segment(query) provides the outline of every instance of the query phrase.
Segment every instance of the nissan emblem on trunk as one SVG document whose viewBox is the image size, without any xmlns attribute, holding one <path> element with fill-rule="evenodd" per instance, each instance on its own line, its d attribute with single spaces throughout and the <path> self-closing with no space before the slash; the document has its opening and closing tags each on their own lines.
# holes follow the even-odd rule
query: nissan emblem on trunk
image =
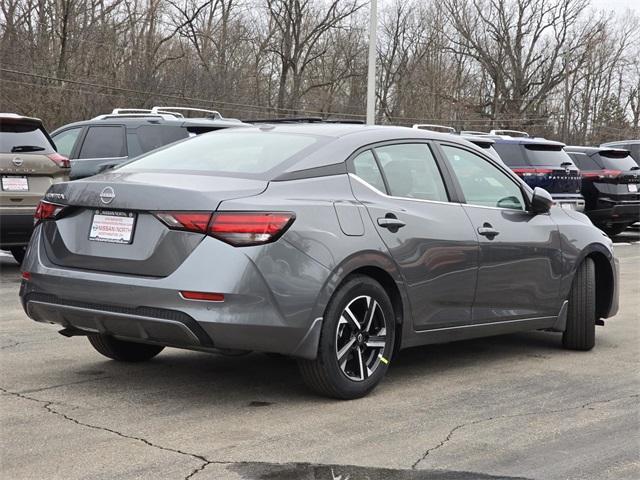
<svg viewBox="0 0 640 480">
<path fill-rule="evenodd" d="M 23 165 L 23 159 L 22 159 L 19 157 L 15 157 L 12 160 L 12 164 L 13 162 L 14 166 L 19 167 Z"/>
<path fill-rule="evenodd" d="M 103 189 L 100 194 L 100 199 L 104 204 L 108 204 L 112 202 L 115 197 L 115 193 L 112 187 L 108 186 Z"/>
</svg>

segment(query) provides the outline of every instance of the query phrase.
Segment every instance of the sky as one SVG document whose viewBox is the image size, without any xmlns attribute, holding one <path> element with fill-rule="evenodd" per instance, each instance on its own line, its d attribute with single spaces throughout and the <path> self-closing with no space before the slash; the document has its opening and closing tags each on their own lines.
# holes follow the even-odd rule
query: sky
<svg viewBox="0 0 640 480">
<path fill-rule="evenodd" d="M 603 9 L 606 10 L 613 10 L 617 12 L 624 12 L 628 8 L 632 9 L 639 13 L 640 13 L 640 0 L 591 0 L 592 6 L 599 10 Z"/>
</svg>

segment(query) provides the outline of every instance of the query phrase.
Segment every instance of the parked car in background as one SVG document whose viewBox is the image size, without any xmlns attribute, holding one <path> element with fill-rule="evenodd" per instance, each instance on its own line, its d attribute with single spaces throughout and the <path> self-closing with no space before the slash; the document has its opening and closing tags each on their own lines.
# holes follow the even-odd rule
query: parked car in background
<svg viewBox="0 0 640 480">
<path fill-rule="evenodd" d="M 430 124 L 414 124 L 412 128 L 423 130 L 427 130 L 445 133 L 456 134 L 460 135 L 460 137 L 476 145 L 481 148 L 490 156 L 495 160 L 503 164 L 502 160 L 494 148 L 495 140 L 491 139 L 486 133 L 477 131 L 464 131 L 458 132 L 452 127 Z"/>
<path fill-rule="evenodd" d="M 492 130 L 488 136 L 495 140 L 493 147 L 506 165 L 510 168 L 532 188 L 541 187 L 548 191 L 556 202 L 563 208 L 580 211 L 584 210 L 585 202 L 581 192 L 582 177 L 578 168 L 564 150 L 565 144 L 540 138 L 531 138 L 524 132 L 508 130 Z"/>
<path fill-rule="evenodd" d="M 582 193 L 585 199 L 585 212 L 595 225 L 599 227 L 611 236 L 619 234 L 632 224 L 640 220 L 640 168 L 628 150 L 608 147 L 586 147 L 568 146 L 565 150 L 581 170 L 582 178 Z"/>
<path fill-rule="evenodd" d="M 36 207 L 46 191 L 53 183 L 68 180 L 70 160 L 56 152 L 55 146 L 40 119 L 22 116 L 10 113 L 0 113 L 0 249 L 9 250 L 18 262 L 22 262 L 26 248 L 32 232 Z"/>
<path fill-rule="evenodd" d="M 620 148 L 628 150 L 631 157 L 640 165 L 640 138 L 635 140 L 626 140 L 610 142 L 604 143 L 599 146 L 603 147 L 616 148 Z"/>
<path fill-rule="evenodd" d="M 59 128 L 52 133 L 52 137 L 60 153 L 71 159 L 71 180 L 96 174 L 103 170 L 123 163 L 134 157 L 163 146 L 199 134 L 226 128 L 244 126 L 239 120 L 224 118 L 216 111 L 182 107 L 155 107 L 151 109 L 115 109 L 111 114 L 101 115 L 90 120 L 72 123 Z M 186 117 L 182 114 L 201 115 L 197 118 Z"/>
<path fill-rule="evenodd" d="M 279 353 L 297 358 L 303 379 L 317 393 L 338 398 L 362 398 L 381 381 L 396 351 L 412 346 L 520 331 L 549 329 L 561 332 L 564 348 L 588 350 L 594 346 L 596 320 L 616 315 L 618 269 L 610 240 L 581 213 L 559 209 L 544 189 L 532 189 L 505 166 L 459 136 L 401 127 L 315 124 L 284 124 L 226 130 L 170 145 L 95 177 L 53 185 L 39 206 L 38 223 L 25 259 L 20 294 L 26 314 L 36 321 L 61 325 L 66 336 L 85 335 L 98 352 L 117 361 L 148 361 L 168 346 L 204 351 L 239 353 L 250 350 Z"/>
</svg>

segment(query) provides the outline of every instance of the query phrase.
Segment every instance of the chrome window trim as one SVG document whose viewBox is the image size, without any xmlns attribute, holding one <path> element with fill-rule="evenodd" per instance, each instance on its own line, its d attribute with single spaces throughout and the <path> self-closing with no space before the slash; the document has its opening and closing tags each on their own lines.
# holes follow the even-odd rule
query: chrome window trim
<svg viewBox="0 0 640 480">
<path fill-rule="evenodd" d="M 413 201 L 425 203 L 431 203 L 453 205 L 462 205 L 457 202 L 445 201 L 447 202 L 442 201 L 430 200 L 413 198 L 409 197 L 401 197 L 388 195 L 380 191 L 376 188 L 353 173 L 349 171 L 348 175 L 362 184 L 366 187 L 370 189 L 375 193 L 382 197 L 391 199 Z"/>
</svg>

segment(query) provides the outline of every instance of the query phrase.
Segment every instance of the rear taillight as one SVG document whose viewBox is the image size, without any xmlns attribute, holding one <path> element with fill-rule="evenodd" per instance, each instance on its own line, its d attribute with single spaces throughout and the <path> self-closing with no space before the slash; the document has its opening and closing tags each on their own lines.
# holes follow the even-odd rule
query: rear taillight
<svg viewBox="0 0 640 480">
<path fill-rule="evenodd" d="M 64 205 L 55 204 L 45 201 L 40 201 L 37 206 L 34 216 L 36 222 L 40 221 L 45 220 L 55 219 L 65 207 Z"/>
<path fill-rule="evenodd" d="M 175 229 L 207 234 L 235 246 L 246 246 L 263 244 L 275 241 L 282 235 L 295 219 L 294 213 L 284 212 L 218 212 L 213 214 L 204 212 L 158 212 L 153 214 L 170 228 Z"/>
<path fill-rule="evenodd" d="M 71 166 L 70 164 L 70 160 L 66 157 L 58 153 L 53 153 L 46 156 L 55 163 L 58 167 L 63 168 L 70 168 Z"/>
<path fill-rule="evenodd" d="M 213 215 L 208 230 L 210 235 L 235 246 L 244 246 L 264 244 L 277 240 L 291 224 L 295 217 L 292 213 L 270 212 L 220 212 Z"/>
<path fill-rule="evenodd" d="M 589 172 L 582 172 L 582 176 L 585 178 L 600 179 L 610 179 L 618 177 L 623 171 L 605 169 L 605 170 Z"/>
<path fill-rule="evenodd" d="M 170 228 L 201 233 L 206 233 L 212 214 L 208 212 L 158 212 L 154 214 L 158 218 Z"/>
<path fill-rule="evenodd" d="M 550 169 L 528 168 L 513 168 L 513 172 L 520 176 L 525 177 L 534 176 L 538 176 L 550 174 L 554 171 Z"/>
</svg>

